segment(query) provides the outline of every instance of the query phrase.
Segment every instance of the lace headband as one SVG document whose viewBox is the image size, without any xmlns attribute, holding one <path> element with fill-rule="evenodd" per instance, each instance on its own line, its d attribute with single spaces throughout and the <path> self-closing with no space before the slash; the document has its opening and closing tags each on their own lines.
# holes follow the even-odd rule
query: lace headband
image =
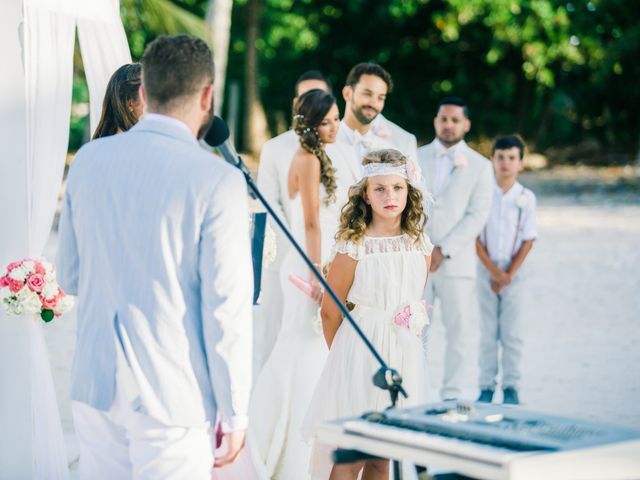
<svg viewBox="0 0 640 480">
<path fill-rule="evenodd" d="M 370 163 L 363 166 L 363 177 L 368 177 L 384 175 L 397 175 L 402 177 L 408 180 L 409 178 L 407 171 L 406 165 L 395 165 L 388 163 Z"/>
<path fill-rule="evenodd" d="M 397 175 L 406 179 L 414 186 L 419 186 L 421 179 L 421 174 L 420 167 L 415 162 L 408 158 L 406 164 L 395 165 L 388 163 L 370 163 L 363 166 L 363 178 L 382 175 Z"/>
</svg>

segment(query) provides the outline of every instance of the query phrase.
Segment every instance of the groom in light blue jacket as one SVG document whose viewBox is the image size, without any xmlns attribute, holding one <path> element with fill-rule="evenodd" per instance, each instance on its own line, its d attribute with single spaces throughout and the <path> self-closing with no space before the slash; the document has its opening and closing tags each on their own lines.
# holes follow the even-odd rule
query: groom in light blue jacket
<svg viewBox="0 0 640 480">
<path fill-rule="evenodd" d="M 78 296 L 78 333 L 72 372 L 73 421 L 80 444 L 80 477 L 95 479 L 153 478 L 208 479 L 213 464 L 222 465 L 233 462 L 244 443 L 251 378 L 252 279 L 246 186 L 240 172 L 200 147 L 198 140 L 211 123 L 214 67 L 210 50 L 202 40 L 182 35 L 158 38 L 148 46 L 141 61 L 143 66 L 141 94 L 147 103 L 147 114 L 130 131 L 90 142 L 79 151 L 69 172 L 59 230 L 58 281 L 65 290 Z M 222 457 L 214 459 L 215 433 L 225 436 L 229 449 Z"/>
</svg>

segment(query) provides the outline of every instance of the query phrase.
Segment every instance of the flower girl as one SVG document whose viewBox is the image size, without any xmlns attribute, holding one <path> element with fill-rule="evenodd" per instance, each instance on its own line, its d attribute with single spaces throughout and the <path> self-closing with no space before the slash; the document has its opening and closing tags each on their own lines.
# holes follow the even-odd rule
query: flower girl
<svg viewBox="0 0 640 480">
<path fill-rule="evenodd" d="M 336 238 L 335 255 L 328 273 L 328 282 L 342 301 L 353 307 L 351 315 L 390 367 L 397 369 L 403 378 L 403 386 L 410 396 L 407 400 L 400 398 L 400 405 L 424 403 L 426 384 L 425 360 L 421 334 L 428 321 L 425 305 L 421 300 L 426 281 L 433 245 L 423 234 L 426 218 L 423 212 L 423 195 L 415 185 L 418 180 L 417 167 L 396 150 L 388 149 L 368 153 L 363 160 L 363 179 L 351 188 L 347 205 L 342 210 L 341 223 Z M 390 405 L 389 393 L 373 386 L 372 376 L 380 367 L 349 323 L 343 320 L 339 309 L 330 297 L 325 294 L 321 309 L 324 337 L 331 350 L 305 420 L 305 437 L 312 439 L 317 426 L 325 420 L 357 415 L 373 410 L 381 411 Z M 313 479 L 356 479 L 361 471 L 363 480 L 389 479 L 389 462 L 385 460 L 370 461 L 341 465 L 332 465 L 330 457 L 333 447 L 315 443 L 310 467 Z"/>
</svg>

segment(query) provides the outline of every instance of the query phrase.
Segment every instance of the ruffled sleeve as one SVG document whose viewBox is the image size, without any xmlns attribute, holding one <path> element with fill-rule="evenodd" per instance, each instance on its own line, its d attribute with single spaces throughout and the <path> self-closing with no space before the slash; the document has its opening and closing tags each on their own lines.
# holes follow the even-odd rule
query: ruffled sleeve
<svg viewBox="0 0 640 480">
<path fill-rule="evenodd" d="M 424 234 L 421 236 L 421 240 L 419 246 L 420 251 L 425 255 L 431 255 L 432 252 L 434 248 L 434 246 L 431 241 L 428 235 Z"/>
<path fill-rule="evenodd" d="M 357 244 L 353 242 L 349 241 L 339 241 L 335 244 L 333 253 L 332 258 L 338 253 L 347 255 L 351 258 L 357 261 L 361 260 L 363 257 L 365 252 L 362 244 Z"/>
</svg>

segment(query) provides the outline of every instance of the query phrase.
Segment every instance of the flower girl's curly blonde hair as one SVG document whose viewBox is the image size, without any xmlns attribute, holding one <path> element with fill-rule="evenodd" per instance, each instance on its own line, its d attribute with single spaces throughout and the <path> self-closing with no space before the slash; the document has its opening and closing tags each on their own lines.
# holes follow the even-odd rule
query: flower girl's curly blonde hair
<svg viewBox="0 0 640 480">
<path fill-rule="evenodd" d="M 368 186 L 368 178 L 365 177 L 349 189 L 349 199 L 347 204 L 342 208 L 339 228 L 336 237 L 336 241 L 348 241 L 359 243 L 364 237 L 366 230 L 372 219 L 372 210 L 370 205 L 365 202 L 365 193 Z M 402 231 L 418 242 L 422 236 L 427 220 L 423 207 L 423 196 L 420 190 L 407 181 L 408 192 L 406 205 L 401 218 L 401 225 Z M 384 149 L 368 153 L 362 160 L 362 166 L 377 163 L 396 165 L 407 165 L 407 159 L 403 154 L 394 149 Z"/>
</svg>

